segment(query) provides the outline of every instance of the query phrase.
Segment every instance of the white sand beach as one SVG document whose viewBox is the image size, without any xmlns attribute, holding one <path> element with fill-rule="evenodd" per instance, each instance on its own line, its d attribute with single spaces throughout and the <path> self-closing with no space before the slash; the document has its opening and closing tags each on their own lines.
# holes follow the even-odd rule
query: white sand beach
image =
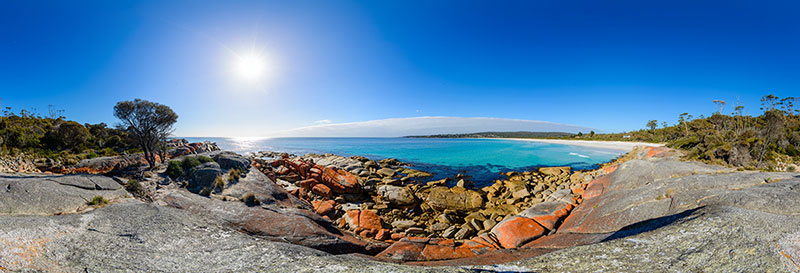
<svg viewBox="0 0 800 273">
<path fill-rule="evenodd" d="M 553 139 L 538 139 L 516 138 L 496 138 L 499 139 L 507 139 L 525 141 L 529 141 L 547 143 L 569 145 L 589 147 L 596 148 L 618 150 L 629 152 L 636 146 L 664 146 L 664 144 L 654 143 L 636 142 L 614 141 L 605 141 L 583 140 L 575 140 Z"/>
</svg>

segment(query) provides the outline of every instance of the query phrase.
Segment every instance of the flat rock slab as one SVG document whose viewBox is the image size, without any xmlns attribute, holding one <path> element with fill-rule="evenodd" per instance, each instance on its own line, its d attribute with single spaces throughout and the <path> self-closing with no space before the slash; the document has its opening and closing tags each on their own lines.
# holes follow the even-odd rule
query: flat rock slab
<svg viewBox="0 0 800 273">
<path fill-rule="evenodd" d="M 363 247 L 343 239 L 340 233 L 331 226 L 330 222 L 310 210 L 278 206 L 273 204 L 250 207 L 241 202 L 223 201 L 204 197 L 181 190 L 175 190 L 159 199 L 155 204 L 182 209 L 193 214 L 211 219 L 216 219 L 220 224 L 260 238 L 283 242 L 288 242 L 334 253 L 348 253 L 363 251 Z"/>
<path fill-rule="evenodd" d="M 631 160 L 620 165 L 615 172 L 592 181 L 587 188 L 587 194 L 591 192 L 594 197 L 588 198 L 569 215 L 559 229 L 558 233 L 603 233 L 614 232 L 632 224 L 677 213 L 709 204 L 713 201 L 722 204 L 720 200 L 729 200 L 741 195 L 738 191 L 753 188 L 777 181 L 792 179 L 800 174 L 794 173 L 728 172 L 728 170 L 695 162 L 680 162 L 668 160 Z M 766 205 L 767 201 L 776 197 L 759 196 L 752 207 L 767 210 L 781 209 L 787 205 Z M 799 200 L 783 195 L 781 199 L 794 204 Z"/>
<path fill-rule="evenodd" d="M 317 250 L 297 245 L 266 240 L 246 234 L 220 224 L 217 219 L 197 215 L 185 210 L 132 201 L 113 204 L 87 213 L 55 216 L 0 216 L 0 267 L 4 270 L 34 272 L 388 272 L 467 272 L 467 269 L 450 267 L 431 268 L 400 265 L 371 260 L 359 255 L 333 255 Z"/>
<path fill-rule="evenodd" d="M 52 215 L 78 212 L 87 207 L 86 203 L 96 196 L 102 196 L 106 199 L 111 200 L 126 197 L 127 193 L 118 183 L 111 178 L 99 175 L 66 175 L 0 174 L 0 215 Z"/>
<path fill-rule="evenodd" d="M 797 260 L 794 256 L 786 257 L 787 250 L 800 249 L 800 242 L 796 236 L 797 228 L 800 224 L 800 216 L 790 216 L 732 207 L 716 206 L 707 206 L 657 226 L 644 226 L 625 231 L 602 242 L 589 245 L 571 247 L 528 259 L 499 265 L 474 267 L 478 269 L 495 269 L 504 268 L 510 271 L 541 272 L 751 272 L 796 272 L 800 270 L 792 259 Z"/>
</svg>

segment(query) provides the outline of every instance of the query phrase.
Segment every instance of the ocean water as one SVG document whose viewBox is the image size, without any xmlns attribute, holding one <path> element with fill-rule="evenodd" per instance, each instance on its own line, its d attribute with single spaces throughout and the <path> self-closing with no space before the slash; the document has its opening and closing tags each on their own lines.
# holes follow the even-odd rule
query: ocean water
<svg viewBox="0 0 800 273">
<path fill-rule="evenodd" d="M 240 153 L 250 153 L 260 151 L 278 151 L 301 155 L 308 153 L 330 153 L 345 156 L 361 155 L 371 159 L 395 158 L 414 164 L 414 168 L 434 173 L 434 180 L 464 172 L 480 184 L 486 184 L 499 177 L 499 172 L 529 170 L 544 166 L 570 166 L 576 169 L 586 169 L 595 168 L 599 164 L 610 161 L 627 151 L 516 140 L 494 139 L 435 139 L 413 138 L 203 138 L 191 137 L 186 139 L 191 142 L 206 141 L 216 142 L 224 150 L 229 150 Z"/>
</svg>

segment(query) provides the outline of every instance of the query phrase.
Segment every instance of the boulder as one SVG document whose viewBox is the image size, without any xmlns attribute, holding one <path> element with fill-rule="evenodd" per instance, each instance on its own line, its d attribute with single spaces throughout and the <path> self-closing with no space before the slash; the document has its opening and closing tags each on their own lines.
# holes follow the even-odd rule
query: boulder
<svg viewBox="0 0 800 273">
<path fill-rule="evenodd" d="M 496 239 L 503 248 L 517 248 L 530 241 L 544 235 L 547 230 L 530 218 L 515 216 L 513 216 L 497 224 L 492 228 L 491 233 L 495 235 Z"/>
<path fill-rule="evenodd" d="M 222 169 L 236 169 L 245 170 L 250 167 L 250 160 L 247 158 L 232 152 L 222 152 L 213 157 L 214 159 L 219 165 Z"/>
<path fill-rule="evenodd" d="M 350 229 L 356 231 L 367 230 L 371 230 L 375 232 L 379 231 L 382 227 L 382 219 L 374 211 L 368 210 L 350 210 L 345 212 L 345 214 L 342 218 L 344 222 L 348 225 Z"/>
<path fill-rule="evenodd" d="M 382 185 L 378 187 L 378 195 L 380 195 L 382 199 L 387 201 L 391 204 L 397 206 L 411 206 L 416 204 L 416 199 L 411 190 L 406 187 L 402 187 L 389 185 Z"/>
<path fill-rule="evenodd" d="M 376 173 L 384 177 L 391 177 L 395 176 L 396 172 L 395 170 L 387 168 L 382 168 L 378 170 L 377 169 Z"/>
<path fill-rule="evenodd" d="M 548 176 L 557 176 L 563 174 L 567 174 L 571 171 L 571 167 L 544 167 L 537 170 L 541 173 Z"/>
<path fill-rule="evenodd" d="M 222 175 L 223 171 L 217 163 L 213 162 L 207 162 L 198 166 L 191 171 L 191 179 L 189 182 L 188 188 L 194 191 L 199 191 L 205 188 L 210 188 L 214 187 L 214 184 L 217 177 Z"/>
<path fill-rule="evenodd" d="M 391 223 L 391 226 L 395 228 L 404 230 L 409 228 L 412 227 L 416 226 L 416 222 L 412 220 L 398 220 Z"/>
<path fill-rule="evenodd" d="M 329 187 L 334 193 L 358 193 L 361 189 L 356 176 L 348 172 L 341 170 L 337 170 L 332 168 L 322 167 L 321 170 L 322 174 L 320 179 L 322 183 Z"/>
<path fill-rule="evenodd" d="M 484 202 L 483 198 L 481 194 L 473 190 L 456 189 L 456 188 L 451 189 L 446 187 L 433 187 L 428 193 L 426 199 L 428 205 L 435 210 L 444 211 L 445 209 L 449 209 L 459 211 L 470 211 L 479 209 L 483 206 Z"/>
<path fill-rule="evenodd" d="M 290 194 L 282 187 L 277 184 L 263 173 L 255 168 L 250 168 L 245 176 L 233 181 L 229 182 L 221 194 L 232 198 L 238 200 L 247 194 L 253 194 L 255 198 L 259 200 L 261 204 L 276 204 L 289 207 L 311 208 L 308 203 Z"/>
<path fill-rule="evenodd" d="M 486 253 L 496 249 L 491 246 L 474 241 L 469 241 L 462 243 L 457 243 L 450 239 L 436 239 L 411 237 L 402 239 L 377 255 L 376 257 L 394 260 L 405 261 L 431 261 L 471 257 Z"/>
</svg>

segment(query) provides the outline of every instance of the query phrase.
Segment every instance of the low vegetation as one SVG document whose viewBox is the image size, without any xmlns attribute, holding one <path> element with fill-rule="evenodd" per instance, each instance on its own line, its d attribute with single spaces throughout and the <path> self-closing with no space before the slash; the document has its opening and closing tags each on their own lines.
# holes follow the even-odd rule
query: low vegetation
<svg viewBox="0 0 800 273">
<path fill-rule="evenodd" d="M 175 179 L 183 177 L 189 176 L 191 169 L 196 167 L 204 163 L 211 162 L 215 161 L 209 157 L 205 156 L 187 156 L 180 160 L 172 160 L 168 162 L 166 173 L 170 178 Z"/>
<path fill-rule="evenodd" d="M 666 143 L 668 147 L 684 150 L 688 159 L 752 169 L 778 170 L 793 171 L 800 162 L 800 110 L 795 107 L 800 101 L 800 97 L 780 98 L 772 94 L 762 97 L 762 114 L 758 116 L 748 116 L 743 114 L 745 106 L 739 105 L 735 106 L 730 114 L 724 114 L 725 101 L 715 100 L 718 109 L 712 116 L 695 118 L 687 112 L 679 115 L 677 123 L 670 126 L 664 121 L 658 129 L 658 121 L 652 119 L 646 124 L 647 128 L 638 131 L 612 134 L 574 135 L 565 138 L 576 139 L 634 141 Z"/>
<path fill-rule="evenodd" d="M 91 200 L 87 202 L 87 206 L 88 205 L 96 207 L 100 207 L 108 204 L 108 200 L 106 200 L 103 196 L 99 195 L 95 195 Z"/>
<path fill-rule="evenodd" d="M 247 205 L 248 206 L 259 206 L 261 203 L 259 199 L 252 193 L 247 193 L 242 196 L 240 201 L 241 201 Z"/>
<path fill-rule="evenodd" d="M 0 154 L 9 155 L 16 155 L 22 153 L 42 158 L 50 158 L 68 164 L 73 164 L 82 159 L 117 155 L 121 153 L 135 153 L 140 151 L 135 148 L 134 141 L 126 131 L 107 127 L 106 123 L 94 124 L 81 124 L 77 122 L 67 120 L 62 116 L 57 116 L 53 109 L 50 116 L 44 116 L 35 112 L 24 110 L 15 113 L 8 106 L 0 117 Z"/>
</svg>

